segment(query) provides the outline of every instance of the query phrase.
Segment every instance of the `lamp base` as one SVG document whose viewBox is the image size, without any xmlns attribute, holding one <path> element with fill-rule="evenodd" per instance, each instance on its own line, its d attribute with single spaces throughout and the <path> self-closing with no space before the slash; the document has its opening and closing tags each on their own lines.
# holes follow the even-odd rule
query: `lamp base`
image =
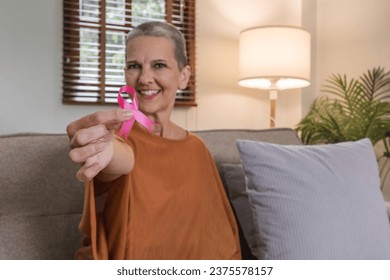
<svg viewBox="0 0 390 280">
<path fill-rule="evenodd" d="M 270 105 L 270 127 L 273 128 L 275 127 L 276 119 L 275 117 L 276 113 L 276 104 L 277 94 L 277 90 L 271 90 L 269 91 Z"/>
</svg>

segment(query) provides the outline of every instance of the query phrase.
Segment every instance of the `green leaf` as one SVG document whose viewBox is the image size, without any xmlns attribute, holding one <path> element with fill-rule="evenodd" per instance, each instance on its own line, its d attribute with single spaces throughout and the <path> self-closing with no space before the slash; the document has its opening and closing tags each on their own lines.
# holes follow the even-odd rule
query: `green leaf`
<svg viewBox="0 0 390 280">
<path fill-rule="evenodd" d="M 321 91 L 327 94 L 316 99 L 306 116 L 297 124 L 296 131 L 300 133 L 303 143 L 307 144 L 330 143 L 335 143 L 345 141 L 353 141 L 367 137 L 375 144 L 379 141 L 385 139 L 385 135 L 390 131 L 390 72 L 386 72 L 384 68 L 378 67 L 364 73 L 357 79 L 348 79 L 346 75 L 332 74 L 325 82 Z"/>
</svg>

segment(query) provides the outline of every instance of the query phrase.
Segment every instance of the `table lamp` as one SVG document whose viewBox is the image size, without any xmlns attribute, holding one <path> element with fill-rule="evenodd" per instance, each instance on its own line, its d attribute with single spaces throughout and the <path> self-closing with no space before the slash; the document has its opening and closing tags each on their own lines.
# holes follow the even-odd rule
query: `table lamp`
<svg viewBox="0 0 390 280">
<path fill-rule="evenodd" d="M 300 27 L 284 26 L 261 26 L 243 30 L 240 34 L 239 43 L 239 85 L 244 87 L 255 88 L 269 91 L 270 99 L 270 127 L 275 127 L 276 102 L 278 91 L 288 89 L 293 89 L 307 87 L 310 83 L 310 33 Z"/>
</svg>

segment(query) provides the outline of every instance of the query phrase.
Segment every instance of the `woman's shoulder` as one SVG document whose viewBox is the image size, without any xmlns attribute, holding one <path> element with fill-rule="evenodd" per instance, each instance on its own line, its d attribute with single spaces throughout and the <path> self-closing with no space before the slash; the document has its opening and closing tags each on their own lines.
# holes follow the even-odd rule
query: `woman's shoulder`
<svg viewBox="0 0 390 280">
<path fill-rule="evenodd" d="M 189 133 L 187 130 L 173 123 L 172 124 L 172 129 L 173 133 L 172 136 L 172 140 L 184 140 L 188 137 Z"/>
<path fill-rule="evenodd" d="M 208 151 L 207 145 L 206 144 L 202 138 L 197 135 L 193 132 L 188 132 L 188 139 L 191 141 L 188 141 L 192 143 L 197 146 L 199 147 L 197 148 L 201 148 Z"/>
</svg>

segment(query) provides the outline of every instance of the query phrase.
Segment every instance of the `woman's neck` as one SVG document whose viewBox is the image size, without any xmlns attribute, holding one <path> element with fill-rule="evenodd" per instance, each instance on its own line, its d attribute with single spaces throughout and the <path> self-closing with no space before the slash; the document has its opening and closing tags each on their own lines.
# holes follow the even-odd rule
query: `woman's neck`
<svg viewBox="0 0 390 280">
<path fill-rule="evenodd" d="M 153 133 L 159 136 L 167 139 L 176 140 L 180 140 L 184 139 L 187 135 L 187 131 L 180 127 L 175 124 L 169 120 L 165 122 L 157 121 L 156 120 L 156 124 L 153 129 Z"/>
</svg>

